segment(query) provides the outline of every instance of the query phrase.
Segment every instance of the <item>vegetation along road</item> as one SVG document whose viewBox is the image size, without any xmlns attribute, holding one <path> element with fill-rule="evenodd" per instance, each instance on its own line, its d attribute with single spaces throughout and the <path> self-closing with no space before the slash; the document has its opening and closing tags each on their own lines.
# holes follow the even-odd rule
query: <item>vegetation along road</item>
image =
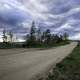
<svg viewBox="0 0 80 80">
<path fill-rule="evenodd" d="M 0 50 L 0 80 L 29 80 L 33 78 L 37 75 L 40 74 L 38 75 L 45 73 L 51 66 L 51 65 L 56 63 L 60 61 L 70 53 L 71 53 L 74 48 L 75 48 L 77 44 L 76 42 L 71 42 L 73 43 L 64 46 L 58 47 L 54 49 L 42 50 L 33 50 L 35 51 L 31 50 L 31 51 L 20 49 L 21 50 L 17 49 L 19 50 L 15 49 L 9 50 Z"/>
</svg>

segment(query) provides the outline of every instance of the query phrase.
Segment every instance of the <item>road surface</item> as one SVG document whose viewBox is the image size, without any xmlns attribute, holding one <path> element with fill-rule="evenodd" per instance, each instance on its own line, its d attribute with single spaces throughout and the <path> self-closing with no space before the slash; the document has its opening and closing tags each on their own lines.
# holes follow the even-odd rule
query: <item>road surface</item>
<svg viewBox="0 0 80 80">
<path fill-rule="evenodd" d="M 28 51 L 29 50 L 20 49 L 4 50 L 0 50 L 0 80 L 29 80 L 36 76 L 36 75 L 41 74 L 48 70 L 51 65 L 56 63 L 60 61 L 70 53 L 77 44 L 78 43 L 74 42 L 73 43 L 63 46 L 55 48 L 56 49 L 41 50 L 36 50 L 38 51 L 34 50 Z"/>
</svg>

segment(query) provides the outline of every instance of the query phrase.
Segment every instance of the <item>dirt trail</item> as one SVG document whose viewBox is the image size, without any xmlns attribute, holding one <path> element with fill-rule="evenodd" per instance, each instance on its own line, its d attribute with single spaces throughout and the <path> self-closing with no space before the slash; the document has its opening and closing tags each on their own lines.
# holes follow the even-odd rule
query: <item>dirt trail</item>
<svg viewBox="0 0 80 80">
<path fill-rule="evenodd" d="M 9 51 L 9 50 L 4 53 L 5 52 L 1 50 L 0 53 L 1 54 L 0 57 L 0 80 L 30 80 L 33 76 L 34 78 L 37 74 L 41 74 L 48 70 L 48 69 L 51 65 L 56 63 L 63 59 L 65 57 L 69 54 L 71 53 L 71 52 L 74 48 L 74 46 L 75 48 L 77 44 L 78 43 L 74 42 L 68 45 L 63 46 L 55 48 L 56 49 L 41 50 L 37 51 L 39 50 L 35 51 L 28 51 L 30 52 L 26 51 L 27 50 L 21 52 L 14 49 L 10 51 L 10 52 Z M 2 56 L 2 54 L 6 54 L 8 53 L 8 52 L 10 53 L 7 55 Z M 16 54 L 10 55 L 8 55 L 11 53 L 15 53 Z M 17 55 L 16 53 L 17 52 Z M 18 54 L 19 53 L 21 54 Z"/>
</svg>

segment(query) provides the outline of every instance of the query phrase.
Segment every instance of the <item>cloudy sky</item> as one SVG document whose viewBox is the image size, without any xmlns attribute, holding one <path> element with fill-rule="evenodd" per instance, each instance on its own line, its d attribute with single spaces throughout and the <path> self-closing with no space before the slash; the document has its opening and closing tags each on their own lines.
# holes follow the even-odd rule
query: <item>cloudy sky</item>
<svg viewBox="0 0 80 80">
<path fill-rule="evenodd" d="M 34 20 L 37 26 L 41 27 L 42 30 L 51 29 L 51 32 L 54 33 L 61 33 L 68 32 L 70 36 L 70 39 L 76 39 L 80 40 L 80 0 L 0 0 L 0 39 L 1 41 L 2 33 L 3 29 L 9 30 L 16 34 L 18 37 L 19 35 L 19 39 L 22 40 L 22 37 L 26 35 L 28 33 L 31 26 L 32 21 Z"/>
</svg>

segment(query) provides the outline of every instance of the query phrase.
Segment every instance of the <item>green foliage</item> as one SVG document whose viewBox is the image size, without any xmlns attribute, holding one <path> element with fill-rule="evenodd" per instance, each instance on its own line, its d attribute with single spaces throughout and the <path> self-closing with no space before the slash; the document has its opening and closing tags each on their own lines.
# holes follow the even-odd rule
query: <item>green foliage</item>
<svg viewBox="0 0 80 80">
<path fill-rule="evenodd" d="M 69 35 L 67 35 L 69 34 L 65 32 L 63 36 L 64 40 L 67 40 Z"/>
<path fill-rule="evenodd" d="M 48 29 L 43 32 L 42 33 L 41 28 L 37 29 L 35 25 L 35 23 L 33 20 L 32 25 L 30 31 L 30 33 L 24 38 L 26 39 L 25 43 L 21 44 L 17 44 L 12 42 L 13 40 L 12 41 L 13 35 L 14 34 L 10 31 L 11 32 L 8 32 L 9 39 L 10 38 L 8 42 L 7 32 L 4 30 L 3 31 L 3 43 L 1 43 L 0 48 L 11 48 L 22 47 L 26 48 L 24 47 L 33 48 L 49 48 L 55 46 L 63 45 L 68 43 L 68 38 L 67 40 L 68 34 L 66 33 L 63 35 L 62 35 L 54 34 L 56 35 L 52 34 L 51 33 L 50 29 Z"/>
<path fill-rule="evenodd" d="M 36 31 L 35 24 L 36 23 L 32 22 L 32 26 L 30 32 L 30 36 L 35 36 Z"/>
<path fill-rule="evenodd" d="M 14 34 L 10 31 L 8 35 L 10 36 L 10 42 L 12 42 L 13 35 Z"/>
<path fill-rule="evenodd" d="M 12 45 L 6 42 L 2 43 L 0 43 L 0 48 L 10 48 L 11 46 Z"/>
<path fill-rule="evenodd" d="M 50 44 L 51 40 L 51 33 L 49 29 L 48 29 L 44 32 L 43 33 L 42 38 L 45 44 L 48 45 Z"/>
<path fill-rule="evenodd" d="M 60 36 L 56 34 L 57 35 L 51 34 L 51 33 L 50 29 L 45 30 L 47 31 L 41 32 L 41 31 L 40 27 L 37 31 L 36 28 L 35 24 L 36 23 L 32 22 L 32 26 L 30 31 L 30 35 L 29 33 L 26 39 L 26 44 L 25 42 L 27 48 L 28 47 L 34 47 L 39 48 L 43 47 L 41 48 L 45 47 L 49 47 L 56 46 L 62 44 L 66 44 L 68 41 L 67 37 L 68 37 L 67 33 L 63 34 L 65 35 L 60 35 Z"/>
<path fill-rule="evenodd" d="M 4 49 L 17 48 L 22 48 L 23 47 L 22 44 L 16 43 L 4 42 L 2 43 L 0 43 L 0 49 Z"/>
<path fill-rule="evenodd" d="M 3 40 L 4 43 L 7 42 L 6 30 L 3 30 L 3 38 L 2 36 Z"/>
<path fill-rule="evenodd" d="M 37 41 L 36 43 L 36 38 L 35 34 L 36 36 L 36 31 L 35 24 L 36 23 L 32 22 L 32 26 L 30 31 L 30 35 L 29 33 L 26 43 L 26 46 L 29 47 L 36 47 Z"/>
</svg>

